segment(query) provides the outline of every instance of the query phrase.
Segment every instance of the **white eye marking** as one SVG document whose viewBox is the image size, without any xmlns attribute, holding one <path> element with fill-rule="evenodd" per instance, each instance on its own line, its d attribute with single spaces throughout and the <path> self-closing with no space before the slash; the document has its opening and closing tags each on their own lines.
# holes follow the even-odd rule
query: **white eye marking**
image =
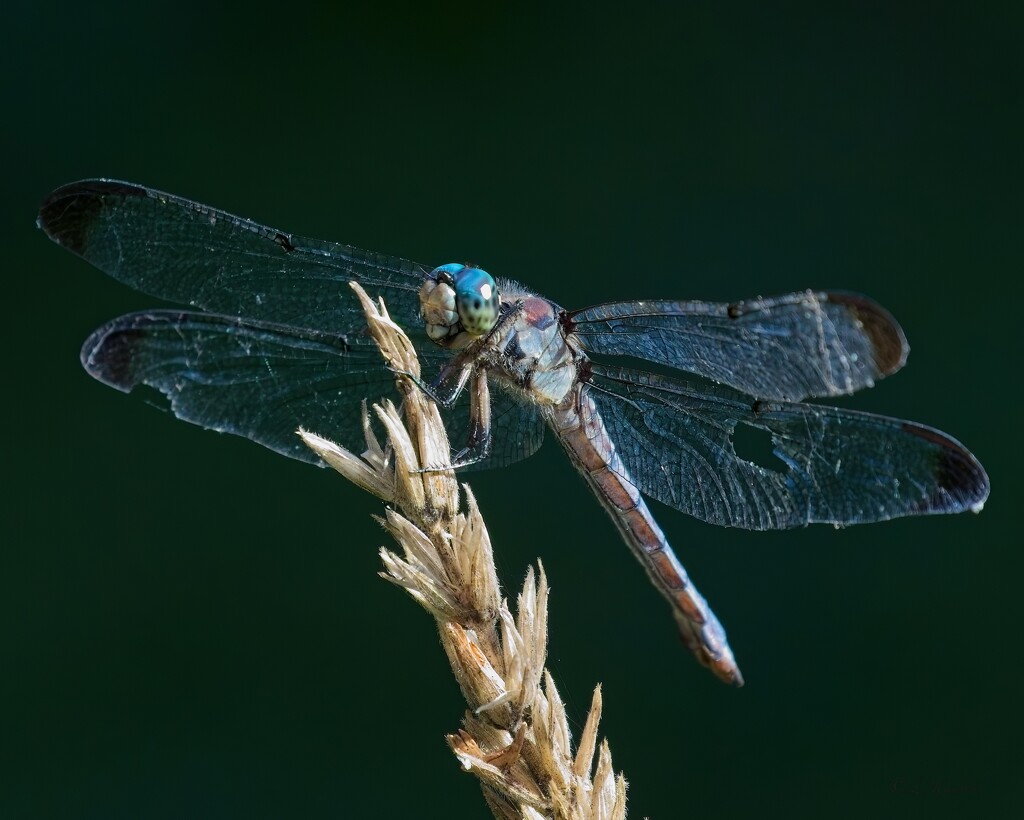
<svg viewBox="0 0 1024 820">
<path fill-rule="evenodd" d="M 492 289 L 490 284 L 485 283 L 480 286 L 480 293 L 484 300 L 490 300 L 492 293 Z"/>
</svg>

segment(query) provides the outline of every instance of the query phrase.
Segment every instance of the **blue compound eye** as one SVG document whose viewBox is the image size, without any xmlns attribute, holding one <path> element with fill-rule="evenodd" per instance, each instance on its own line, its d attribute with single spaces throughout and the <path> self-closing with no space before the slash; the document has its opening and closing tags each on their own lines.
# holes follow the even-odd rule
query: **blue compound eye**
<svg viewBox="0 0 1024 820">
<path fill-rule="evenodd" d="M 435 279 L 437 274 L 442 273 L 446 274 L 454 278 L 463 270 L 467 268 L 465 265 L 458 263 L 447 263 L 434 269 L 431 275 Z"/>
<path fill-rule="evenodd" d="M 456 307 L 460 321 L 465 331 L 473 336 L 481 336 L 489 332 L 495 325 L 499 316 L 500 296 L 494 279 L 483 269 L 459 266 L 459 271 L 450 270 L 453 266 L 447 265 L 443 268 L 453 275 L 456 298 Z"/>
</svg>

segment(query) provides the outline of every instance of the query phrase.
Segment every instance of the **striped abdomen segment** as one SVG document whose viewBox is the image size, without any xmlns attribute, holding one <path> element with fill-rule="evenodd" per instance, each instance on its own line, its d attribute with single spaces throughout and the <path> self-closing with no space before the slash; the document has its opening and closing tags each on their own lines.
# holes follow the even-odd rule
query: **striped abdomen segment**
<svg viewBox="0 0 1024 820">
<path fill-rule="evenodd" d="M 727 641 L 725 631 L 701 594 L 696 590 L 629 476 L 617 453 L 600 415 L 583 384 L 579 382 L 562 403 L 550 411 L 549 422 L 572 461 L 593 489 L 654 584 L 670 602 L 685 643 L 698 659 L 725 682 L 742 685 L 743 679 Z"/>
</svg>

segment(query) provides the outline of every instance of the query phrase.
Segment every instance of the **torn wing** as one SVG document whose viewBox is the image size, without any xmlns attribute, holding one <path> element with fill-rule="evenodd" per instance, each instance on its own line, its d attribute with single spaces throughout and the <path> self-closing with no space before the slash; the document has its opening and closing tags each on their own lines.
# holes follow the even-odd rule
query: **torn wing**
<svg viewBox="0 0 1024 820">
<path fill-rule="evenodd" d="M 952 513 L 979 508 L 988 495 L 989 480 L 978 460 L 958 442 L 933 428 L 906 421 L 838 408 L 799 403 L 759 401 L 722 386 L 689 383 L 635 370 L 594 365 L 588 388 L 633 482 L 645 494 L 709 523 L 755 530 L 784 529 L 817 522 L 841 525 L 933 513 Z M 770 435 L 774 454 L 765 465 L 737 456 L 733 440 L 737 425 L 745 425 Z"/>
</svg>

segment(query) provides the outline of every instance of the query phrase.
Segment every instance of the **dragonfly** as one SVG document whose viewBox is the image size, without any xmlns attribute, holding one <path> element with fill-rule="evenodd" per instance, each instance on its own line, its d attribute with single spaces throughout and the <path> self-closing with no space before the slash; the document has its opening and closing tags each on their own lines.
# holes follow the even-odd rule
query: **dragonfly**
<svg viewBox="0 0 1024 820">
<path fill-rule="evenodd" d="M 115 279 L 150 296 L 183 306 L 125 314 L 99 327 L 84 343 L 80 361 L 91 376 L 125 393 L 143 385 L 163 393 L 176 417 L 209 429 L 243 436 L 293 459 L 320 463 L 294 433 L 300 426 L 341 442 L 362 440 L 361 404 L 366 396 L 390 394 L 395 376 L 378 357 L 350 282 L 383 299 L 393 319 L 407 332 L 433 381 L 420 385 L 444 405 L 449 429 L 463 429 L 466 444 L 452 462 L 470 469 L 503 467 L 535 453 L 549 429 L 670 606 L 686 647 L 724 682 L 742 686 L 743 678 L 721 623 L 682 566 L 644 500 L 644 495 L 710 524 L 754 530 L 779 530 L 820 523 L 844 526 L 918 515 L 980 511 L 989 493 L 989 477 L 974 455 L 949 435 L 923 424 L 807 401 L 851 394 L 902 368 L 909 350 L 903 330 L 887 310 L 863 295 L 813 290 L 731 303 L 667 300 L 618 301 L 573 311 L 469 264 L 427 266 L 337 243 L 297 236 L 196 202 L 132 183 L 94 178 L 58 187 L 42 204 L 37 223 L 51 239 Z M 769 455 L 756 457 L 735 445 L 744 430 L 771 441 Z"/>
</svg>

